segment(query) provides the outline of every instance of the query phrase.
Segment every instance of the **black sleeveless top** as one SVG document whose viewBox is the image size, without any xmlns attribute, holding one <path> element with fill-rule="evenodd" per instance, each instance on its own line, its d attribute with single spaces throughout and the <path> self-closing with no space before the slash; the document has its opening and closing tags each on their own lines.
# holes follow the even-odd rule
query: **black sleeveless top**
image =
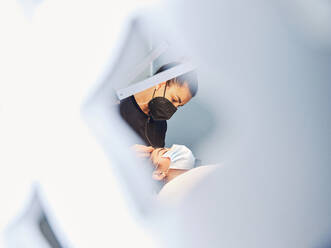
<svg viewBox="0 0 331 248">
<path fill-rule="evenodd" d="M 149 146 L 158 147 L 165 147 L 165 137 L 167 129 L 167 121 L 155 121 L 151 119 L 141 110 L 133 95 L 129 97 L 124 99 L 120 101 L 119 109 L 121 117 L 125 120 L 128 124 L 141 138 L 145 143 L 145 145 Z"/>
</svg>

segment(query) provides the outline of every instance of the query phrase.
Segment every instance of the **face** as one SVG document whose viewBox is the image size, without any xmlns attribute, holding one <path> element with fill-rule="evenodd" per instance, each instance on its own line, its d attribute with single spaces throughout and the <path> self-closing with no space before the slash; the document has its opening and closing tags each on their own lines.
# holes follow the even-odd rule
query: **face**
<svg viewBox="0 0 331 248">
<path fill-rule="evenodd" d="M 155 94 L 155 98 L 157 96 L 163 96 L 164 89 L 166 88 L 165 98 L 166 98 L 171 102 L 172 102 L 175 107 L 178 108 L 184 105 L 189 101 L 191 100 L 192 96 L 188 87 L 187 83 L 183 84 L 182 86 L 178 84 L 174 83 L 173 83 L 169 85 L 167 87 L 165 82 L 160 84 L 161 86 L 157 91 Z"/>
<path fill-rule="evenodd" d="M 157 180 L 161 180 L 166 177 L 167 172 L 170 166 L 170 159 L 166 157 L 167 158 L 163 158 L 162 155 L 170 149 L 167 148 L 156 148 L 152 153 L 150 158 L 155 167 L 155 171 L 153 173 L 153 179 Z"/>
<path fill-rule="evenodd" d="M 159 148 L 155 149 L 151 154 L 151 157 L 150 157 L 153 164 L 161 164 L 159 163 L 163 164 L 164 160 L 166 160 L 166 158 L 162 158 L 162 155 L 168 151 L 170 149 L 168 148 Z"/>
</svg>

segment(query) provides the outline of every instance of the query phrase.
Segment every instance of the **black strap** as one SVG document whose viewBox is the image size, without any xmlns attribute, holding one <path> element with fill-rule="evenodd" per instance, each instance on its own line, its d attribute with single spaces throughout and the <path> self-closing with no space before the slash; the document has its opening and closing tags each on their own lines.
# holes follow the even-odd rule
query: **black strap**
<svg viewBox="0 0 331 248">
<path fill-rule="evenodd" d="M 153 100 L 156 90 L 156 88 L 155 88 L 153 93 L 152 98 Z"/>
<path fill-rule="evenodd" d="M 165 98 L 166 88 L 168 84 L 169 83 L 166 83 L 163 94 L 163 98 L 164 96 Z M 153 93 L 152 98 L 153 100 L 156 90 L 156 88 L 155 88 Z"/>
<path fill-rule="evenodd" d="M 163 95 L 164 98 L 165 96 L 166 88 L 168 84 L 169 83 L 166 83 Z"/>
<path fill-rule="evenodd" d="M 153 147 L 155 147 L 150 140 L 148 136 L 147 127 L 148 124 L 150 120 L 150 116 L 149 116 L 145 123 L 145 136 L 149 144 Z"/>
</svg>

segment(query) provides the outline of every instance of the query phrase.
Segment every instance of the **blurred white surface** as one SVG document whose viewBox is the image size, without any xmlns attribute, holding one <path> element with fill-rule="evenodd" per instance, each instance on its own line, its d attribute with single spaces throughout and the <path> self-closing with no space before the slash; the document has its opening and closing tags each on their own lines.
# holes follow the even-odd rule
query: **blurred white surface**
<svg viewBox="0 0 331 248">
<path fill-rule="evenodd" d="M 111 53 L 121 39 L 122 28 L 126 25 L 125 20 L 133 10 L 149 1 L 122 1 L 118 2 L 98 1 L 89 2 L 73 1 L 43 1 L 30 19 L 26 19 L 20 4 L 14 1 L 1 1 L 0 6 L 1 30 L 3 30 L 0 49 L 1 56 L 0 61 L 1 70 L 0 81 L 0 130 L 1 134 L 0 183 L 1 200 L 0 213 L 0 231 L 17 215 L 27 202 L 32 183 L 36 181 L 40 183 L 45 203 L 49 208 L 50 221 L 57 228 L 56 233 L 64 236 L 59 238 L 76 247 L 107 247 L 115 245 L 130 247 L 136 244 L 152 247 L 154 242 L 128 208 L 126 199 L 109 167 L 109 162 L 81 119 L 80 114 L 80 105 L 90 89 L 93 82 L 97 81 L 105 65 L 110 63 Z"/>
</svg>

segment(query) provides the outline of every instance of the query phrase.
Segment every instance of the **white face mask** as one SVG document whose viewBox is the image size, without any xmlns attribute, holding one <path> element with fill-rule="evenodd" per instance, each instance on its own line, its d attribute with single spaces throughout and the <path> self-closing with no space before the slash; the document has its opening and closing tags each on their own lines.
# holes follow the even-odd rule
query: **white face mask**
<svg viewBox="0 0 331 248">
<path fill-rule="evenodd" d="M 169 169 L 177 169 L 188 170 L 193 168 L 195 163 L 195 158 L 192 153 L 190 149 L 183 145 L 173 145 L 170 150 L 163 154 L 162 157 L 166 157 L 170 158 L 171 161 Z"/>
</svg>

